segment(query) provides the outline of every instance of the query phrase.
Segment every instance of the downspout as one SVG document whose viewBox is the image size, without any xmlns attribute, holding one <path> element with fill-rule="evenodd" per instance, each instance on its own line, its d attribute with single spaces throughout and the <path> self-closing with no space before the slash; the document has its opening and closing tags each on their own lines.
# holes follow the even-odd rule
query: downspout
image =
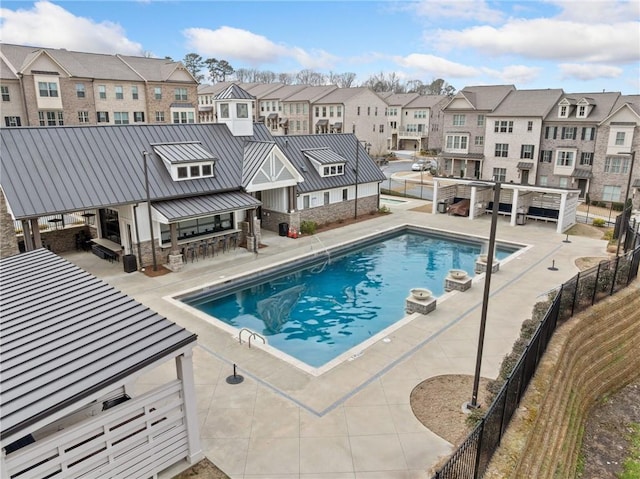
<svg viewBox="0 0 640 479">
<path fill-rule="evenodd" d="M 18 73 L 19 82 L 21 91 L 22 101 L 25 114 L 26 118 L 26 122 L 25 126 L 32 126 L 30 125 L 29 116 L 29 112 L 27 107 L 26 94 L 24 90 L 23 75 L 22 73 Z"/>
<path fill-rule="evenodd" d="M 142 257 L 140 244 L 139 237 L 138 221 L 137 216 L 137 209 L 139 205 L 139 203 L 137 203 L 133 206 L 134 222 L 136 237 L 136 244 L 138 252 L 138 264 L 142 266 Z"/>
</svg>

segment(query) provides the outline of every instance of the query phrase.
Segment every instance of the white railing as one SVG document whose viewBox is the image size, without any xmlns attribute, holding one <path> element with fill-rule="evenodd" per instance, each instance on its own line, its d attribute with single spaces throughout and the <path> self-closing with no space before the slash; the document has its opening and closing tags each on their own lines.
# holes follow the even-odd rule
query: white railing
<svg viewBox="0 0 640 479">
<path fill-rule="evenodd" d="M 66 478 L 88 478 L 121 477 L 146 479 L 186 457 L 188 453 L 186 425 L 181 380 L 175 380 L 137 398 L 131 399 L 109 410 L 7 455 L 6 464 L 9 477 L 18 477 L 22 479 L 32 479 L 45 477 Z"/>
</svg>

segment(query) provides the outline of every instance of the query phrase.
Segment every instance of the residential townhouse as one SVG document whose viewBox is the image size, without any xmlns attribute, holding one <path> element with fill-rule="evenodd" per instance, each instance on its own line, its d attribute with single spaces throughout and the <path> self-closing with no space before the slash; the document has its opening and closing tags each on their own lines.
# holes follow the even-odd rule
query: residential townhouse
<svg viewBox="0 0 640 479">
<path fill-rule="evenodd" d="M 621 95 L 614 105 L 610 114 L 599 123 L 596 138 L 593 169 L 593 177 L 590 181 L 589 188 L 590 200 L 599 201 L 621 203 L 627 198 L 631 199 L 634 209 L 640 209 L 640 167 L 638 157 L 632 162 L 632 155 L 636 156 L 640 146 L 640 95 Z"/>
<path fill-rule="evenodd" d="M 442 109 L 445 104 L 449 101 L 449 97 L 444 95 L 420 95 L 411 101 L 402 108 L 402 115 L 400 136 L 411 140 L 412 138 L 416 141 L 415 149 L 419 152 L 423 150 L 441 150 L 442 146 L 441 123 L 443 118 Z"/>
<path fill-rule="evenodd" d="M 563 94 L 562 89 L 541 89 L 537 90 L 513 90 L 505 98 L 492 112 L 486 114 L 485 119 L 484 159 L 482 173 L 482 178 L 492 178 L 498 181 L 525 184 L 535 184 L 537 171 L 537 157 L 542 131 L 543 120 L 555 106 Z"/>
<path fill-rule="evenodd" d="M 5 126 L 44 126 L 149 123 L 196 123 L 197 82 L 181 63 L 170 60 L 118 55 L 96 54 L 9 44 L 0 44 L 0 86 L 2 90 L 3 122 Z"/>
<path fill-rule="evenodd" d="M 283 115 L 287 120 L 288 124 L 288 134 L 298 135 L 301 134 L 313 134 L 315 131 L 315 125 L 313 124 L 312 107 L 318 100 L 339 87 L 332 85 L 327 86 L 307 86 L 292 94 L 286 97 L 282 97 L 280 92 L 275 92 L 281 97 L 280 101 L 282 105 Z"/>
<path fill-rule="evenodd" d="M 387 152 L 385 129 L 387 125 L 385 116 L 386 102 L 368 87 L 355 87 L 353 88 L 338 88 L 314 102 L 313 107 L 313 121 L 315 133 L 338 133 L 347 132 L 356 134 L 359 140 L 366 144 L 369 151 L 377 157 Z"/>
<path fill-rule="evenodd" d="M 575 93 L 563 95 L 544 120 L 535 182 L 541 186 L 548 186 L 580 189 L 580 198 L 585 199 L 591 185 L 595 157 L 596 137 L 601 134 L 599 125 L 611 112 L 614 105 L 620 96 L 620 92 L 605 92 L 601 93 Z"/>
<path fill-rule="evenodd" d="M 299 118 L 297 123 L 291 119 L 292 116 L 303 117 L 308 113 L 308 106 L 304 107 L 304 102 L 298 101 L 285 104 L 283 100 L 307 88 L 305 85 L 284 85 L 279 83 L 277 84 L 264 84 L 247 90 L 256 97 L 256 121 L 265 123 L 270 132 L 275 135 L 298 134 L 303 125 Z"/>
<path fill-rule="evenodd" d="M 390 150 L 396 150 L 413 149 L 417 151 L 418 145 L 420 141 L 420 136 L 417 131 L 408 132 L 403 126 L 403 108 L 419 96 L 417 93 L 403 93 L 383 92 L 379 94 L 385 101 L 387 105 L 385 112 L 387 119 L 388 132 L 387 137 L 387 148 Z"/>
<path fill-rule="evenodd" d="M 486 116 L 496 109 L 511 92 L 515 91 L 515 85 L 495 85 L 493 86 L 472 86 L 466 87 L 453 96 L 444 107 L 441 124 L 443 141 L 440 157 L 439 172 L 447 176 L 457 176 L 479 179 L 482 175 L 485 152 Z"/>
</svg>

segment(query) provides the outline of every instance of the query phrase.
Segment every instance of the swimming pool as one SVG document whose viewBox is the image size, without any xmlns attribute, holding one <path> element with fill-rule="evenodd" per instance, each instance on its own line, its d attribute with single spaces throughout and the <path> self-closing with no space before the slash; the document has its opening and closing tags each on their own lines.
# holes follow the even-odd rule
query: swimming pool
<svg viewBox="0 0 640 479">
<path fill-rule="evenodd" d="M 450 269 L 463 269 L 473 276 L 476 257 L 483 251 L 483 240 L 465 237 L 455 237 L 417 228 L 404 228 L 389 232 L 356 244 L 320 252 L 309 258 L 233 281 L 213 290 L 184 297 L 181 301 L 238 330 L 246 328 L 265 336 L 270 346 L 314 368 L 319 368 L 397 322 L 404 316 L 405 301 L 410 289 L 416 287 L 429 288 L 437 297 L 443 293 L 444 279 Z M 503 259 L 517 250 L 519 246 L 496 244 L 496 258 Z"/>
</svg>

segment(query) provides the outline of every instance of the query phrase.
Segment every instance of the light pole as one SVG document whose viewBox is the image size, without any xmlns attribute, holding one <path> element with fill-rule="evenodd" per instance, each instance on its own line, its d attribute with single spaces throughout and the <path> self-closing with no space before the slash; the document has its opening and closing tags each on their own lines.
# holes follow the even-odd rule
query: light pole
<svg viewBox="0 0 640 479">
<path fill-rule="evenodd" d="M 152 255 L 153 263 L 153 271 L 157 271 L 157 265 L 153 227 L 152 214 L 150 194 L 149 186 L 148 167 L 147 163 L 148 161 L 148 153 L 146 150 L 142 152 L 143 156 L 144 172 L 145 188 L 147 207 L 151 240 Z"/>
<path fill-rule="evenodd" d="M 621 244 L 622 235 L 623 227 L 626 234 L 625 220 L 627 221 L 626 217 L 627 209 L 627 204 L 630 192 L 633 168 L 634 168 L 635 155 L 635 151 L 630 153 L 622 152 L 617 154 L 622 155 L 631 155 L 631 160 L 629 170 L 627 186 L 625 194 L 625 199 L 623 205 L 623 210 L 622 219 L 618 233 L 618 241 L 617 245 L 616 256 L 619 256 L 619 252 Z"/>
<path fill-rule="evenodd" d="M 494 194 L 490 233 L 489 243 L 488 248 L 483 298 L 477 352 L 475 372 L 471 402 L 467 404 L 468 408 L 476 409 L 480 406 L 477 402 L 484 340 L 487 316 L 488 305 L 490 290 L 490 286 L 495 248 L 495 241 L 501 186 L 500 182 L 495 182 L 494 187 Z"/>
<path fill-rule="evenodd" d="M 354 135 L 356 142 L 356 152 L 355 183 L 355 206 L 354 219 L 357 219 L 358 215 L 358 191 L 359 169 L 359 153 L 360 143 L 355 134 L 355 126 L 354 129 Z"/>
</svg>

